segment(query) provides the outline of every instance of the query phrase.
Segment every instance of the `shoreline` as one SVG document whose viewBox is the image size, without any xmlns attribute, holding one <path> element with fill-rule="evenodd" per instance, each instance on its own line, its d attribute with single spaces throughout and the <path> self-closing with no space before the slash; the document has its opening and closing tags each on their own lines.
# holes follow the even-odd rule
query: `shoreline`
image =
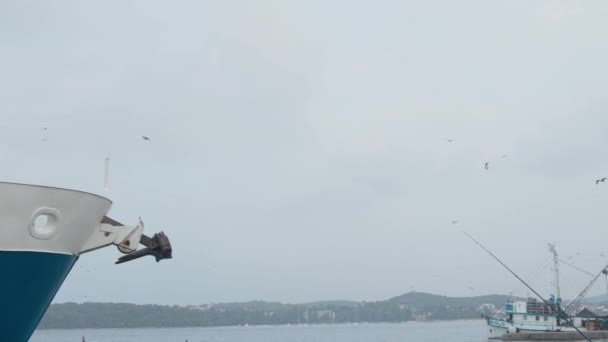
<svg viewBox="0 0 608 342">
<path fill-rule="evenodd" d="M 394 322 L 354 322 L 332 323 L 307 323 L 285 324 L 243 325 L 229 325 L 203 326 L 157 327 L 141 326 L 143 327 L 112 327 L 114 328 L 103 327 L 97 328 L 93 327 L 81 328 L 39 328 L 35 331 L 60 331 L 83 330 L 126 330 L 149 329 L 203 329 L 226 328 L 262 328 L 285 327 L 300 327 L 339 326 L 378 325 L 414 324 L 419 323 L 425 324 L 451 322 L 464 322 L 483 321 L 478 318 L 464 318 L 462 319 L 430 320 L 420 321 L 414 320 Z"/>
</svg>

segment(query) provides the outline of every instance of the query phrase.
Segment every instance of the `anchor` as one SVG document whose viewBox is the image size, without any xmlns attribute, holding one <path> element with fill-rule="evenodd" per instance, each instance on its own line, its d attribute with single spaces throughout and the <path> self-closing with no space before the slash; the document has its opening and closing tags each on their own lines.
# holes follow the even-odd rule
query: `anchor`
<svg viewBox="0 0 608 342">
<path fill-rule="evenodd" d="M 142 234 L 140 242 L 142 245 L 146 246 L 146 248 L 129 253 L 119 258 L 116 264 L 118 264 L 134 260 L 141 257 L 148 255 L 153 255 L 157 262 L 164 259 L 172 259 L 172 248 L 169 240 L 167 236 L 161 231 L 161 232 L 154 234 L 152 238 Z"/>
<path fill-rule="evenodd" d="M 119 264 L 130 261 L 149 255 L 154 256 L 156 261 L 172 258 L 172 247 L 169 238 L 162 231 L 150 237 L 142 233 L 144 226 L 142 219 L 136 226 L 127 226 L 111 218 L 104 216 L 98 228 L 81 249 L 81 253 L 89 252 L 110 245 L 116 245 L 120 252 L 126 254 L 118 259 L 115 263 Z M 137 251 L 139 244 L 146 247 Z"/>
</svg>

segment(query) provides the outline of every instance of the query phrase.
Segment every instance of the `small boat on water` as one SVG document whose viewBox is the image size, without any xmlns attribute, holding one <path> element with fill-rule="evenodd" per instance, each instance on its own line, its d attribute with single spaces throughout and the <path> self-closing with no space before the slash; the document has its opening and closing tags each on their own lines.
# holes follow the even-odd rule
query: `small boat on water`
<svg viewBox="0 0 608 342">
<path fill-rule="evenodd" d="M 150 237 L 143 234 L 143 221 L 131 226 L 124 225 L 106 216 L 112 203 L 108 198 L 85 192 L 53 187 L 0 182 L 0 268 L 2 272 L 2 278 L 0 282 L 0 293 L 3 310 L 0 314 L 0 341 L 15 342 L 27 342 L 65 279 L 74 265 L 82 254 L 113 245 L 118 247 L 119 251 L 125 255 L 118 259 L 117 263 L 126 262 L 147 255 L 153 255 L 157 261 L 173 257 L 170 241 L 162 232 Z M 138 250 L 139 244 L 144 244 L 145 248 Z"/>
</svg>

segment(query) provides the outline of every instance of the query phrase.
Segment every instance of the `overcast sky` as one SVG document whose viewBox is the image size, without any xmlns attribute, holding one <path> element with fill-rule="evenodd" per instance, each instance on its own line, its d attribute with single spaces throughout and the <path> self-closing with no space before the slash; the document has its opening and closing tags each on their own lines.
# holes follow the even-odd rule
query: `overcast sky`
<svg viewBox="0 0 608 342">
<path fill-rule="evenodd" d="M 114 266 L 120 254 L 114 247 L 83 255 L 54 301 L 88 301 L 181 304 L 262 300 L 301 302 L 331 299 L 380 300 L 414 290 L 454 296 L 506 293 L 527 294 L 520 284 L 460 231 L 468 231 L 544 294 L 552 293 L 547 242 L 556 242 L 562 257 L 595 274 L 608 260 L 608 183 L 595 186 L 595 179 L 608 176 L 608 66 L 608 3 L 604 1 L 167 1 L 145 0 L 137 1 L 25 1 L 0 3 L 0 180 L 60 186 L 103 194 L 103 158 L 111 158 L 110 197 L 114 203 L 110 216 L 129 225 L 143 217 L 148 234 L 164 230 L 174 245 L 174 259 L 156 264 L 152 257 Z M 582 289 L 590 277 L 562 266 L 562 296 L 572 298 Z M 603 279 L 594 293 L 605 293 Z"/>
</svg>

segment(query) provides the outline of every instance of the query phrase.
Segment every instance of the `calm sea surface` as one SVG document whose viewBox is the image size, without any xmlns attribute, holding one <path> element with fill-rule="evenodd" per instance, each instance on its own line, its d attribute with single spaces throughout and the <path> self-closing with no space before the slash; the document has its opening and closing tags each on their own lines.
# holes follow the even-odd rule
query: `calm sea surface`
<svg viewBox="0 0 608 342">
<path fill-rule="evenodd" d="M 409 342 L 422 341 L 487 342 L 485 321 L 479 320 L 464 320 L 445 322 L 418 322 L 375 324 L 312 325 L 308 326 L 259 326 L 239 327 L 136 329 L 98 329 L 76 330 L 38 330 L 29 342 L 81 342 L 82 336 L 86 337 L 86 342 L 183 342 L 187 340 L 191 342 Z"/>
<path fill-rule="evenodd" d="M 405 323 L 322 325 L 298 326 L 265 326 L 201 328 L 117 329 L 55 330 L 38 330 L 29 342 L 81 342 L 82 336 L 86 336 L 86 342 L 182 342 L 186 341 L 191 342 L 428 342 L 488 342 L 485 321 L 479 320 L 465 320 L 461 321 L 437 322 L 411 322 Z"/>
</svg>

